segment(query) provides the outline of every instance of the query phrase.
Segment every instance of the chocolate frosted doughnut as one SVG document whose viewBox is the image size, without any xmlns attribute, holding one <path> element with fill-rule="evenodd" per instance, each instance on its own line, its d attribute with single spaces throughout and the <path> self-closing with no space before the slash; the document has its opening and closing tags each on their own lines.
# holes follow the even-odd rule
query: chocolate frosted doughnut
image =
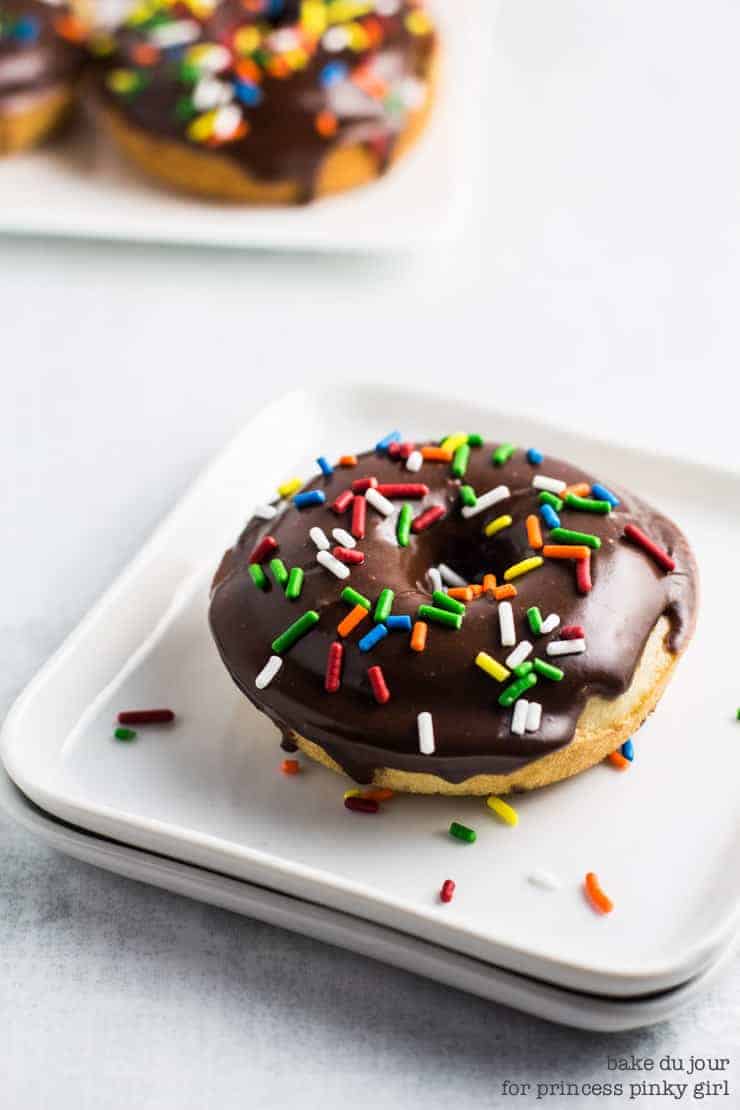
<svg viewBox="0 0 740 1110">
<path fill-rule="evenodd" d="M 224 199 L 262 203 L 297 203 L 366 183 L 384 171 L 420 132 L 430 105 L 436 38 L 422 0 L 217 0 L 148 0 L 136 6 L 114 37 L 97 42 L 101 63 L 98 85 L 106 118 L 121 147 L 143 168 L 180 189 Z"/>
<path fill-rule="evenodd" d="M 5 154 L 34 145 L 47 135 L 62 118 L 72 102 L 76 84 L 85 58 L 83 46 L 86 35 L 85 25 L 70 6 L 33 0 L 0 0 L 0 154 Z"/>
<path fill-rule="evenodd" d="M 291 744 L 360 782 L 414 792 L 479 794 L 537 787 L 578 772 L 618 749 L 653 709 L 694 629 L 698 575 L 687 540 L 672 522 L 625 489 L 605 485 L 576 466 L 541 454 L 462 435 L 418 449 L 392 441 L 334 468 L 321 459 L 322 473 L 298 490 L 285 487 L 281 502 L 261 508 L 223 559 L 214 580 L 209 620 L 219 651 L 236 684 L 259 709 L 268 714 Z M 448 590 L 438 588 L 440 568 Z"/>
</svg>

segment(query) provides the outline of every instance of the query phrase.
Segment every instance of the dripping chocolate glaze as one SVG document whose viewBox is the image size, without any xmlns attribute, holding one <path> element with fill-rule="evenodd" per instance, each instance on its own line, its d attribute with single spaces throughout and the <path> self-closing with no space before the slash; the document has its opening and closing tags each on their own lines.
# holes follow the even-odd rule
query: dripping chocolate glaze
<svg viewBox="0 0 740 1110">
<path fill-rule="evenodd" d="M 0 24 L 23 18 L 31 19 L 38 27 L 38 35 L 29 41 L 19 41 L 8 33 L 0 34 L 0 105 L 8 106 L 13 101 L 24 99 L 31 93 L 44 93 L 55 86 L 74 78 L 82 68 L 84 53 L 82 48 L 60 37 L 55 28 L 56 21 L 71 10 L 65 5 L 47 3 L 40 0 L 0 0 Z"/>
<path fill-rule="evenodd" d="M 511 498 L 467 521 L 459 513 L 458 488 L 447 463 L 426 462 L 418 474 L 408 473 L 403 462 L 368 452 L 355 468 L 336 468 L 332 477 L 317 476 L 304 488 L 324 490 L 327 505 L 299 511 L 289 504 L 270 522 L 254 519 L 222 561 L 215 578 L 209 618 L 218 649 L 237 686 L 286 733 L 294 730 L 319 743 L 358 783 L 370 782 L 377 767 L 432 773 L 456 784 L 480 773 L 507 774 L 568 744 L 587 699 L 596 694 L 612 698 L 627 690 L 649 634 L 662 614 L 669 620 L 668 649 L 679 653 L 690 637 L 695 619 L 697 578 L 693 556 L 682 533 L 671 521 L 625 490 L 612 486 L 621 503 L 608 517 L 562 508 L 561 526 L 599 535 L 603 546 L 591 555 L 592 591 L 583 597 L 577 593 L 573 563 L 555 559 L 516 580 L 518 595 L 513 601 L 517 640 L 530 639 L 541 658 L 552 636 L 532 637 L 525 613 L 534 604 L 544 615 L 559 613 L 562 625 L 581 624 L 586 630 L 587 652 L 554 660 L 567 674 L 559 684 L 541 679 L 530 696 L 544 705 L 540 731 L 520 737 L 510 734 L 511 713 L 496 704 L 502 688 L 472 663 L 480 649 L 502 660 L 511 651 L 500 647 L 496 601 L 481 598 L 469 604 L 461 632 L 431 624 L 424 653 L 410 651 L 408 634 L 392 632 L 369 654 L 360 653 L 356 642 L 373 625 L 371 614 L 346 641 L 341 691 L 330 695 L 322 689 L 327 652 L 349 607 L 339 597 L 347 583 L 374 602 L 384 586 L 395 590 L 394 613 L 415 616 L 419 604 L 429 602 L 426 569 L 443 561 L 471 582 L 492 571 L 501 583 L 505 568 L 533 553 L 527 544 L 525 518 L 539 508 L 531 478 L 538 472 L 574 484 L 604 480 L 551 457 L 535 468 L 520 450 L 502 468 L 491 464 L 492 444 L 473 449 L 465 480 L 480 494 L 502 483 L 511 489 Z M 413 503 L 414 515 L 433 505 L 443 505 L 449 514 L 403 548 L 396 545 L 395 514 L 386 520 L 368 505 L 366 538 L 357 542 L 367 559 L 342 583 L 316 562 L 316 549 L 308 534 L 313 524 L 322 527 L 330 539 L 332 527 L 349 528 L 349 514 L 339 517 L 328 506 L 355 478 L 372 475 L 382 482 L 417 481 L 429 485 L 429 495 Z M 272 580 L 268 593 L 256 589 L 248 573 L 248 559 L 256 543 L 268 533 L 277 538 L 285 565 L 303 567 L 306 576 L 300 600 L 290 603 Z M 286 653 L 280 674 L 265 691 L 257 691 L 253 681 L 271 653 L 271 640 L 310 607 L 320 612 L 320 624 Z M 644 551 L 623 539 L 624 524 L 632 520 L 674 557 L 676 571 L 664 574 Z M 432 757 L 418 753 L 417 714 L 425 709 L 433 714 L 437 750 Z M 382 707 L 374 702 L 366 675 L 367 667 L 380 663 L 393 699 Z M 490 539 L 483 536 L 483 524 L 504 512 L 511 514 L 513 525 Z"/>
<path fill-rule="evenodd" d="M 359 52 L 351 50 L 329 51 L 319 42 L 305 67 L 281 78 L 264 71 L 260 79 L 261 103 L 243 109 L 249 130 L 245 137 L 219 145 L 216 153 L 231 160 L 262 182 L 297 181 L 302 200 L 307 201 L 314 195 L 317 178 L 326 157 L 338 147 L 361 144 L 374 156 L 379 174 L 386 170 L 405 122 L 405 114 L 390 109 L 349 81 L 326 87 L 320 82 L 322 72 L 329 63 L 345 64 L 350 71 L 369 62 L 389 86 L 408 76 L 423 81 L 428 77 L 435 44 L 435 34 L 411 34 L 403 19 L 412 8 L 405 2 L 393 16 L 372 15 L 384 32 L 380 46 Z M 158 62 L 142 70 L 148 84 L 136 94 L 121 98 L 110 91 L 105 82 L 106 74 L 119 67 L 132 67 L 137 48 L 148 41 L 144 30 L 126 26 L 117 31 L 115 52 L 107 58 L 99 73 L 98 88 L 103 99 L 133 125 L 202 152 L 211 148 L 189 141 L 180 106 L 194 87 L 181 79 L 179 52 L 164 52 Z M 201 33 L 196 43 L 220 43 L 230 46 L 236 29 L 253 23 L 270 24 L 277 32 L 297 23 L 300 6 L 289 0 L 278 16 L 250 14 L 240 0 L 224 0 L 201 22 Z M 314 125 L 317 114 L 328 110 L 337 118 L 337 133 L 329 139 L 320 135 Z M 194 15 L 184 7 L 180 17 L 192 20 Z M 231 80 L 230 72 L 216 74 L 219 79 Z"/>
</svg>

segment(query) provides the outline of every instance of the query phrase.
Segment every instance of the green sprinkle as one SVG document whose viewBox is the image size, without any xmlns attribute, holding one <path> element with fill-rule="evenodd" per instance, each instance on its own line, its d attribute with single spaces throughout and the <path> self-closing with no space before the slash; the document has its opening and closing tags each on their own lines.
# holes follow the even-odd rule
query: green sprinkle
<svg viewBox="0 0 740 1110">
<path fill-rule="evenodd" d="M 287 583 L 285 590 L 286 598 L 291 601 L 299 599 L 301 593 L 304 579 L 304 571 L 299 567 L 293 567 L 290 571 Z"/>
<path fill-rule="evenodd" d="M 277 584 L 284 588 L 288 580 L 288 572 L 283 561 L 279 558 L 273 558 L 269 563 L 269 568 L 273 575 Z"/>
<path fill-rule="evenodd" d="M 385 621 L 390 614 L 395 596 L 394 591 L 389 588 L 384 588 L 380 594 L 375 608 L 374 619 L 375 623 L 381 623 Z"/>
<path fill-rule="evenodd" d="M 606 515 L 612 512 L 612 504 L 608 501 L 581 497 L 571 493 L 565 496 L 565 506 L 576 510 L 589 512 Z"/>
<path fill-rule="evenodd" d="M 540 635 L 542 628 L 542 618 L 540 610 L 536 605 L 527 609 L 527 617 L 531 631 L 535 635 Z"/>
<path fill-rule="evenodd" d="M 737 720 L 740 721 L 740 708 L 738 708 L 737 713 Z"/>
<path fill-rule="evenodd" d="M 460 499 L 463 505 L 469 507 L 474 507 L 477 503 L 477 496 L 472 486 L 468 485 L 464 485 L 460 487 Z"/>
<path fill-rule="evenodd" d="M 450 597 L 442 591 L 434 591 L 433 598 L 435 605 L 439 608 L 455 614 L 464 615 L 466 611 L 465 604 L 458 600 Z"/>
<path fill-rule="evenodd" d="M 135 738 L 137 734 L 135 730 L 124 727 L 117 727 L 114 731 L 114 735 L 116 739 L 124 741 L 129 741 Z"/>
<path fill-rule="evenodd" d="M 473 843 L 477 840 L 477 835 L 474 829 L 454 821 L 449 825 L 449 834 L 454 838 L 469 843 Z"/>
<path fill-rule="evenodd" d="M 362 595 L 357 591 L 350 587 L 345 587 L 341 594 L 342 600 L 354 607 L 354 606 L 359 605 L 363 607 L 369 611 L 372 608 L 371 601 Z"/>
<path fill-rule="evenodd" d="M 509 443 L 505 443 L 496 448 L 492 456 L 493 463 L 497 466 L 503 466 L 511 457 L 515 450 L 515 445 Z"/>
<path fill-rule="evenodd" d="M 269 583 L 266 575 L 261 565 L 255 563 L 249 565 L 249 573 L 254 584 L 261 590 L 267 590 Z"/>
<path fill-rule="evenodd" d="M 498 703 L 504 707 L 509 707 L 523 694 L 537 683 L 537 675 L 534 673 L 528 673 L 504 689 L 498 699 Z"/>
<path fill-rule="evenodd" d="M 533 661 L 534 671 L 539 674 L 553 681 L 560 682 L 564 677 L 564 671 L 557 667 L 536 657 Z"/>
<path fill-rule="evenodd" d="M 184 122 L 189 122 L 198 113 L 194 106 L 191 98 L 187 96 L 179 98 L 175 106 L 175 115 L 178 120 Z"/>
<path fill-rule="evenodd" d="M 468 444 L 462 444 L 455 450 L 451 466 L 452 475 L 457 478 L 463 478 L 466 472 L 470 455 L 470 448 Z"/>
<path fill-rule="evenodd" d="M 276 654 L 281 654 L 289 649 L 300 639 L 312 629 L 319 620 L 319 614 L 313 610 L 309 610 L 292 624 L 271 643 L 272 651 Z"/>
<path fill-rule="evenodd" d="M 529 674 L 533 671 L 533 662 L 528 660 L 516 666 L 513 671 L 514 675 L 518 678 L 522 678 Z"/>
<path fill-rule="evenodd" d="M 563 502 L 560 498 L 548 491 L 541 491 L 539 494 L 538 499 L 540 503 L 550 505 L 558 513 L 563 507 Z"/>
<path fill-rule="evenodd" d="M 599 549 L 601 546 L 601 539 L 595 535 L 563 528 L 555 528 L 550 533 L 550 537 L 553 542 L 561 542 L 567 545 L 584 545 L 594 549 Z"/>
<path fill-rule="evenodd" d="M 462 616 L 447 610 L 438 608 L 428 605 L 420 605 L 418 611 L 418 616 L 422 619 L 426 619 L 435 623 L 459 630 L 462 625 Z"/>
<path fill-rule="evenodd" d="M 483 439 L 481 435 L 477 434 L 470 434 L 468 437 L 467 442 L 470 447 L 481 447 L 483 444 Z"/>
<path fill-rule="evenodd" d="M 397 540 L 400 547 L 408 547 L 410 539 L 410 529 L 412 517 L 412 510 L 410 504 L 404 503 L 400 510 L 397 523 Z"/>
</svg>

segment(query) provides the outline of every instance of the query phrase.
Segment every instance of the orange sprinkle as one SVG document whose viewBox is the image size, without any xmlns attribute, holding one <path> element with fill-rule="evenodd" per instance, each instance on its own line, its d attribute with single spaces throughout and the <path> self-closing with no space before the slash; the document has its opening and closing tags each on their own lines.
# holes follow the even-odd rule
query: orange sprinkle
<svg viewBox="0 0 740 1110">
<path fill-rule="evenodd" d="M 412 650 L 419 652 L 423 652 L 426 644 L 428 629 L 428 624 L 422 621 L 416 621 L 413 627 L 410 643 Z"/>
<path fill-rule="evenodd" d="M 337 627 L 338 634 L 343 637 L 347 637 L 361 622 L 368 615 L 368 611 L 364 606 L 357 604 L 350 612 L 340 623 Z"/>
<path fill-rule="evenodd" d="M 387 801 L 394 797 L 394 793 L 391 789 L 385 788 L 372 788 L 360 792 L 360 796 L 374 801 L 381 802 Z"/>
<path fill-rule="evenodd" d="M 536 515 L 532 514 L 526 518 L 526 527 L 529 546 L 534 549 L 540 549 L 543 545 L 543 541 L 539 519 Z"/>
<path fill-rule="evenodd" d="M 453 455 L 452 451 L 445 450 L 440 447 L 431 446 L 421 447 L 421 455 L 425 460 L 449 462 L 452 461 Z"/>
<path fill-rule="evenodd" d="M 517 596 L 517 589 L 512 583 L 507 583 L 494 589 L 494 594 L 495 600 L 500 601 Z"/>
<path fill-rule="evenodd" d="M 147 66 L 152 65 L 159 59 L 160 53 L 156 47 L 149 43 L 142 42 L 135 45 L 131 51 L 131 57 L 135 64 L 141 66 Z"/>
<path fill-rule="evenodd" d="M 616 768 L 623 771 L 629 768 L 630 762 L 620 752 L 616 751 L 609 754 L 608 759 L 612 764 Z"/>
<path fill-rule="evenodd" d="M 331 112 L 326 110 L 318 113 L 315 118 L 315 127 L 318 134 L 325 138 L 329 138 L 335 135 L 338 129 L 338 121 L 336 116 Z"/>
<path fill-rule="evenodd" d="M 581 482 L 566 487 L 558 496 L 564 500 L 567 495 L 569 494 L 580 497 L 588 497 L 591 491 L 591 486 L 585 482 Z"/>
<path fill-rule="evenodd" d="M 482 588 L 484 593 L 489 594 L 495 594 L 496 586 L 496 576 L 491 573 L 484 575 Z"/>
<path fill-rule="evenodd" d="M 357 457 L 354 455 L 342 455 L 338 461 L 338 465 L 344 467 L 353 467 L 357 465 Z"/>
<path fill-rule="evenodd" d="M 284 774 L 291 775 L 297 775 L 300 771 L 300 763 L 295 759 L 284 759 L 281 764 L 281 770 Z"/>
<path fill-rule="evenodd" d="M 483 595 L 484 590 L 484 586 L 478 584 L 474 584 L 467 587 L 472 593 L 474 599 L 476 599 Z"/>
<path fill-rule="evenodd" d="M 585 891 L 591 903 L 596 910 L 602 913 L 607 914 L 611 912 L 614 907 L 613 903 L 604 892 L 601 888 L 597 877 L 594 872 L 589 872 L 585 877 Z"/>
<path fill-rule="evenodd" d="M 475 596 L 471 587 L 456 587 L 448 589 L 448 596 L 460 601 L 467 602 L 472 601 Z"/>
<path fill-rule="evenodd" d="M 545 545 L 542 549 L 542 554 L 546 557 L 560 559 L 577 559 L 588 558 L 590 554 L 589 548 L 584 545 Z"/>
<path fill-rule="evenodd" d="M 273 76 L 277 78 L 286 78 L 291 75 L 291 68 L 285 58 L 276 55 L 271 58 L 267 66 L 268 72 Z"/>
<path fill-rule="evenodd" d="M 58 16 L 54 23 L 55 29 L 60 36 L 66 40 L 73 43 L 81 43 L 86 40 L 88 33 L 86 26 L 77 18 L 71 14 L 67 14 Z"/>
<path fill-rule="evenodd" d="M 250 58 L 242 58 L 236 62 L 234 68 L 236 73 L 242 80 L 254 83 L 260 83 L 262 72 L 255 62 Z"/>
</svg>

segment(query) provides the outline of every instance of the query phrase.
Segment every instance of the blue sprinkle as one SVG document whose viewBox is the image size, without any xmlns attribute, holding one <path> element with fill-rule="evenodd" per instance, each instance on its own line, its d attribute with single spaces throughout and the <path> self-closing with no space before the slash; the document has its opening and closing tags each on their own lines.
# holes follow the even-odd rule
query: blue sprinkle
<svg viewBox="0 0 740 1110">
<path fill-rule="evenodd" d="M 325 457 L 321 456 L 316 461 L 323 474 L 328 477 L 332 475 L 334 471 L 331 465 Z"/>
<path fill-rule="evenodd" d="M 339 61 L 333 61 L 324 66 L 320 75 L 320 83 L 324 88 L 328 88 L 345 80 L 348 74 L 348 69 L 347 65 Z"/>
<path fill-rule="evenodd" d="M 621 747 L 621 755 L 630 762 L 634 760 L 634 748 L 632 739 L 628 739 Z"/>
<path fill-rule="evenodd" d="M 262 101 L 263 97 L 262 91 L 259 86 L 251 82 L 243 81 L 237 81 L 235 84 L 235 92 L 238 99 L 243 104 L 248 107 L 255 107 Z"/>
<path fill-rule="evenodd" d="M 527 452 L 526 457 L 528 462 L 533 465 L 539 465 L 543 462 L 544 456 L 538 449 L 530 448 Z"/>
<path fill-rule="evenodd" d="M 388 635 L 388 630 L 384 624 L 378 624 L 360 640 L 357 644 L 361 652 L 370 652 L 376 645 L 379 642 Z"/>
<path fill-rule="evenodd" d="M 552 529 L 560 527 L 560 519 L 554 509 L 549 505 L 545 504 L 540 507 L 540 513 L 548 528 Z"/>
<path fill-rule="evenodd" d="M 325 495 L 323 491 L 319 490 L 313 490 L 296 494 L 293 499 L 293 503 L 296 508 L 300 509 L 325 503 Z"/>
<path fill-rule="evenodd" d="M 401 441 L 401 433 L 396 430 L 387 435 L 376 444 L 375 450 L 380 453 L 387 451 L 387 450 L 391 443 Z"/>
<path fill-rule="evenodd" d="M 32 17 L 26 16 L 18 19 L 14 24 L 11 31 L 11 37 L 19 42 L 29 42 L 34 41 L 39 37 L 40 29 L 38 20 Z"/>
<path fill-rule="evenodd" d="M 592 485 L 592 493 L 595 498 L 607 501 L 614 507 L 618 506 L 620 503 L 618 498 L 607 488 L 597 483 Z"/>
<path fill-rule="evenodd" d="M 386 624 L 389 630 L 410 631 L 412 627 L 412 621 L 410 616 L 406 615 L 391 615 L 386 618 Z"/>
</svg>

